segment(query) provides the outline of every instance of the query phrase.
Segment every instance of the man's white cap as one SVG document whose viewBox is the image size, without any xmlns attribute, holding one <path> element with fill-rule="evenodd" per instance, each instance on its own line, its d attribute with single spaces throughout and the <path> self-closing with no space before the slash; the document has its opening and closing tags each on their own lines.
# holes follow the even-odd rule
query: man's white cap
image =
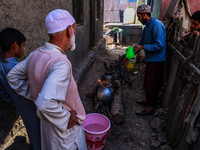
<svg viewBox="0 0 200 150">
<path fill-rule="evenodd" d="M 45 22 L 48 34 L 50 34 L 62 31 L 68 28 L 69 25 L 73 25 L 75 23 L 75 19 L 73 17 L 68 11 L 61 9 L 56 9 L 52 11 L 46 16 Z"/>
</svg>

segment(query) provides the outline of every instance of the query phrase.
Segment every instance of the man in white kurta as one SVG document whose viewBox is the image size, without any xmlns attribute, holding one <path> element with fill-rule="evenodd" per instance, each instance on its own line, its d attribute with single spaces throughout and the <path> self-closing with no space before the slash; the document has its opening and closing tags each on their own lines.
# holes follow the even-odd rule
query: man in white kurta
<svg viewBox="0 0 200 150">
<path fill-rule="evenodd" d="M 8 74 L 7 78 L 12 88 L 19 94 L 30 99 L 30 93 L 32 93 L 32 99 L 35 103 L 37 107 L 37 114 L 41 120 L 41 136 L 42 150 L 87 150 L 84 132 L 82 126 L 79 124 L 82 124 L 85 117 L 85 112 L 81 102 L 80 101 L 79 95 L 75 98 L 79 100 L 70 99 L 68 92 L 76 86 L 72 74 L 71 64 L 66 57 L 65 52 L 70 49 L 75 49 L 74 40 L 75 35 L 74 35 L 76 27 L 75 21 L 71 15 L 65 10 L 58 9 L 53 11 L 48 14 L 45 21 L 46 23 L 47 30 L 50 35 L 50 41 L 45 43 L 44 45 L 36 50 L 32 53 L 23 61 L 14 67 Z M 48 65 L 42 68 L 42 64 L 51 64 L 51 58 L 53 62 L 50 66 L 47 74 L 44 73 L 44 82 L 38 84 L 41 84 L 41 89 L 39 85 L 33 85 L 42 79 L 43 72 L 45 72 Z M 58 61 L 54 60 L 53 57 L 57 58 Z M 33 89 L 33 87 L 39 87 L 38 89 Z M 42 70 L 38 72 L 37 68 Z M 38 61 L 34 61 L 38 58 Z M 37 75 L 39 78 L 37 81 Z M 33 67 L 33 69 L 29 67 Z"/>
</svg>

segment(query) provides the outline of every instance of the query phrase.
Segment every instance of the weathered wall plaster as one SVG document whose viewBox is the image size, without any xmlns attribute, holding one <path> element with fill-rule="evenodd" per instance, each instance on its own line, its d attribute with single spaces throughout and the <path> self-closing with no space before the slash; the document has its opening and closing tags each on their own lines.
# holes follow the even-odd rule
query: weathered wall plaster
<svg viewBox="0 0 200 150">
<path fill-rule="evenodd" d="M 27 38 L 26 47 L 26 52 L 24 58 L 34 50 L 40 46 L 46 41 L 48 41 L 49 38 L 47 34 L 44 21 L 47 14 L 51 11 L 58 8 L 65 9 L 72 13 L 73 10 L 72 5 L 72 1 L 56 0 L 50 0 L 52 1 L 44 0 L 39 1 L 35 0 L 8 0 L 10 1 L 4 0 L 0 0 L 0 19 L 1 17 L 0 25 L 0 29 L 7 27 L 11 27 L 19 29 Z M 78 65 L 84 57 L 88 53 L 89 49 L 90 41 L 90 0 L 84 0 L 83 5 L 84 5 L 83 10 L 84 14 L 83 19 L 84 20 L 83 25 L 77 27 L 76 41 L 77 47 L 74 52 L 66 53 L 74 66 Z"/>
</svg>

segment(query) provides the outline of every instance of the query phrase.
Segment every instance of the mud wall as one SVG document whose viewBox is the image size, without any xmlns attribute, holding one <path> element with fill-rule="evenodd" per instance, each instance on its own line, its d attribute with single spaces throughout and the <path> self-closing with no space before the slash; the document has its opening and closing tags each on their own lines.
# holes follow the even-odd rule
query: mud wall
<svg viewBox="0 0 200 150">
<path fill-rule="evenodd" d="M 27 39 L 26 46 L 26 52 L 24 58 L 31 52 L 38 47 L 42 45 L 43 45 L 43 43 L 49 39 L 46 30 L 44 21 L 47 14 L 51 11 L 58 8 L 65 9 L 72 13 L 73 10 L 72 5 L 72 1 L 59 0 L 50 0 L 52 1 L 44 0 L 39 0 L 41 1 L 33 0 L 8 0 L 10 1 L 5 0 L 1 0 L 0 3 L 0 19 L 1 17 L 0 26 L 0 30 L 1 30 L 6 27 L 11 27 L 19 29 L 25 35 Z M 72 53 L 68 54 L 69 59 L 73 62 L 71 63 L 76 66 L 77 64 L 81 62 L 82 59 L 85 55 L 89 49 L 89 24 L 90 26 L 89 19 L 90 15 L 88 14 L 90 13 L 89 6 L 89 0 L 84 0 L 84 5 L 83 9 L 84 15 L 84 21 L 83 25 L 77 27 L 77 33 L 76 40 L 77 46 L 76 50 Z M 78 57 L 79 59 L 76 58 Z"/>
</svg>

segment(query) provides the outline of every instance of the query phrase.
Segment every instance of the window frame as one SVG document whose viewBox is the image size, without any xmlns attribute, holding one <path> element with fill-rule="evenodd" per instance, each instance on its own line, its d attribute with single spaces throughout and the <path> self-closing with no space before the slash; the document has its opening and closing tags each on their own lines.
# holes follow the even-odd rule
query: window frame
<svg viewBox="0 0 200 150">
<path fill-rule="evenodd" d="M 83 0 L 72 0 L 73 11 L 73 15 L 76 21 L 77 26 L 83 25 L 84 21 L 83 16 L 84 15 L 83 8 Z M 78 6 L 79 4 L 79 8 Z"/>
</svg>

